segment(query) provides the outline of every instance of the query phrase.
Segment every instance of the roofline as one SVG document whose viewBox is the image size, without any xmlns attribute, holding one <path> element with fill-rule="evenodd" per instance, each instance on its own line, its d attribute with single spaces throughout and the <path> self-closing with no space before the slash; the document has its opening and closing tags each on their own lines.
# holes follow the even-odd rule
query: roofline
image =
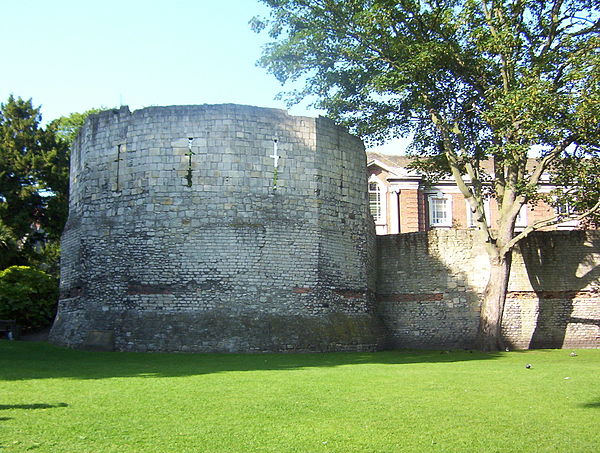
<svg viewBox="0 0 600 453">
<path fill-rule="evenodd" d="M 393 169 L 393 168 L 388 165 L 384 164 L 384 163 L 377 159 L 371 159 L 373 160 L 367 162 L 367 167 L 371 166 L 372 165 L 376 165 L 390 173 L 397 175 L 397 174 Z"/>
</svg>

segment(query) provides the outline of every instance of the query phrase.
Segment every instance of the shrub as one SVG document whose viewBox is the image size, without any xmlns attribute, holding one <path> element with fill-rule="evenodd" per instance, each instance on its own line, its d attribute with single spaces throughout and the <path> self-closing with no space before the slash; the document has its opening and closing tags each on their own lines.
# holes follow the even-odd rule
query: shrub
<svg viewBox="0 0 600 453">
<path fill-rule="evenodd" d="M 0 272 L 0 319 L 14 319 L 25 330 L 35 330 L 49 325 L 55 315 L 58 297 L 58 280 L 39 270 L 26 266 L 12 266 Z"/>
</svg>

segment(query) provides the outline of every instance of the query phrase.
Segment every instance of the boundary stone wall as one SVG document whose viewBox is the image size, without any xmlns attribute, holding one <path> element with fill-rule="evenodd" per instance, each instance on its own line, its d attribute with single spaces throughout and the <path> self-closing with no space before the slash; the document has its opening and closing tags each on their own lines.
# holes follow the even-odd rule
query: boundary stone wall
<svg viewBox="0 0 600 453">
<path fill-rule="evenodd" d="M 94 347 L 117 350 L 226 352 L 374 350 L 379 347 L 383 335 L 374 307 L 374 233 L 368 213 L 364 147 L 361 141 L 325 118 L 294 117 L 281 110 L 227 104 L 146 108 L 131 113 L 127 107 L 90 116 L 75 142 L 71 160 L 71 188 L 69 217 L 62 240 L 61 291 L 58 313 L 50 337 L 54 343 L 75 347 Z"/>
<path fill-rule="evenodd" d="M 470 348 L 474 346 L 477 329 L 481 296 L 486 283 L 489 266 L 485 250 L 475 240 L 475 230 L 438 229 L 427 232 L 411 233 L 377 237 L 378 253 L 378 281 L 377 298 L 378 308 L 388 332 L 389 346 L 400 348 Z M 520 243 L 514 253 L 503 323 L 503 333 L 506 344 L 512 348 L 600 348 L 600 231 L 553 231 L 533 233 Z"/>
<path fill-rule="evenodd" d="M 486 253 L 472 230 L 445 229 L 378 237 L 368 210 L 366 159 L 363 142 L 325 118 L 294 117 L 281 110 L 228 104 L 219 105 L 152 107 L 132 112 L 126 107 L 89 116 L 74 144 L 71 158 L 69 218 L 62 239 L 60 302 L 49 340 L 60 345 L 107 350 L 225 352 L 330 351 L 369 351 L 381 348 L 472 348 L 475 342 L 481 296 L 487 281 L 489 265 Z M 504 341 L 512 348 L 573 348 L 600 347 L 600 231 L 557 231 L 532 233 L 515 251 L 503 324 Z"/>
</svg>

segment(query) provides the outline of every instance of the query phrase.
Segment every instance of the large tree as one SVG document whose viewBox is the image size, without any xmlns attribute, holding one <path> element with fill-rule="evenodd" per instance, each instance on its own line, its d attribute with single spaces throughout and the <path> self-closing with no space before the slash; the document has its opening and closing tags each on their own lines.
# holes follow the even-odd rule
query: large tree
<svg viewBox="0 0 600 453">
<path fill-rule="evenodd" d="M 68 182 L 68 144 L 57 136 L 55 126 L 42 127 L 40 109 L 33 106 L 32 101 L 10 96 L 6 103 L 0 104 L 0 247 L 5 252 L 0 260 L 0 265 L 5 267 L 11 264 L 27 264 L 43 245 L 58 242 L 67 214 Z"/>
<path fill-rule="evenodd" d="M 11 95 L 5 104 L 0 104 L 0 269 L 13 264 L 39 266 L 54 274 L 58 274 L 59 242 L 68 214 L 69 154 L 72 143 L 89 114 L 98 113 L 102 109 L 91 109 L 81 113 L 75 113 L 52 120 L 46 127 L 42 127 L 42 117 L 39 107 L 34 107 L 31 100 L 24 100 Z"/>
<path fill-rule="evenodd" d="M 66 116 L 62 116 L 50 122 L 50 127 L 56 131 L 57 136 L 71 147 L 76 137 L 88 116 L 92 114 L 98 113 L 104 110 L 109 110 L 103 107 L 101 108 L 95 108 L 87 110 L 81 113 L 77 112 L 72 113 Z"/>
<path fill-rule="evenodd" d="M 580 211 L 574 215 L 579 219 L 599 212 L 598 157 L 600 138 L 600 2 L 596 0 L 511 0 L 445 0 L 435 1 L 391 0 L 262 0 L 272 9 L 269 18 L 253 18 L 252 25 L 258 31 L 266 29 L 272 38 L 259 62 L 283 82 L 302 87 L 286 94 L 292 102 L 308 97 L 316 97 L 315 106 L 325 109 L 332 118 L 347 125 L 364 138 L 377 141 L 413 133 L 413 151 L 422 157 L 422 167 L 450 173 L 467 199 L 488 252 L 491 269 L 481 306 L 479 339 L 482 350 L 501 348 L 501 326 L 513 247 L 533 230 L 565 220 L 563 215 L 541 221 L 515 234 L 515 221 L 523 204 L 541 199 L 538 186 L 542 176 L 557 170 L 555 184 L 564 186 L 557 199 L 565 197 Z M 483 203 L 488 196 L 497 199 L 500 217 L 495 225 L 488 224 Z M 532 152 L 539 156 L 533 169 L 527 161 Z M 486 172 L 482 162 L 492 160 L 493 172 Z"/>
</svg>

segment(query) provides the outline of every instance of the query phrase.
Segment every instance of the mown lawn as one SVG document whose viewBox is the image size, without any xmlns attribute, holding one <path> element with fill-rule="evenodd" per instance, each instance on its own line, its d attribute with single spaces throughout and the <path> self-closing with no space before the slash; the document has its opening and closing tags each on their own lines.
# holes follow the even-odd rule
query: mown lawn
<svg viewBox="0 0 600 453">
<path fill-rule="evenodd" d="M 0 341 L 0 451 L 5 452 L 345 452 L 593 452 L 600 451 L 600 350 L 579 350 L 574 358 L 566 350 L 547 350 L 490 354 L 472 352 L 407 352 L 249 355 L 100 353 L 67 350 L 46 344 Z"/>
</svg>

